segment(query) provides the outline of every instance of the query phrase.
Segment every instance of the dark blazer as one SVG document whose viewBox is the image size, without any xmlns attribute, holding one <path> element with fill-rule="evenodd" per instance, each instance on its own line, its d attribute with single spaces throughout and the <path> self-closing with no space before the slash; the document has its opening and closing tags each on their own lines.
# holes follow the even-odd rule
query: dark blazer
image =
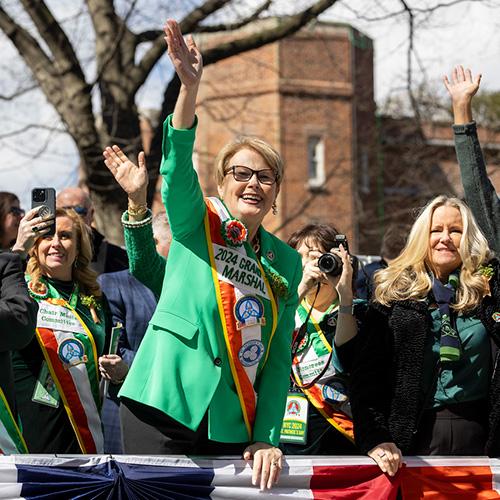
<svg viewBox="0 0 500 500">
<path fill-rule="evenodd" d="M 11 357 L 11 350 L 23 349 L 31 340 L 35 333 L 38 305 L 29 295 L 25 281 L 20 257 L 16 253 L 0 253 L 0 385 L 12 410 L 15 412 L 14 386 Z"/>
<path fill-rule="evenodd" d="M 387 308 L 375 302 L 370 305 L 365 322 L 364 343 L 352 372 L 351 401 L 356 442 L 364 454 L 382 442 L 394 442 L 406 454 L 411 454 L 413 437 L 418 428 L 418 420 L 424 404 L 422 387 L 424 348 L 426 339 L 431 333 L 431 322 L 427 302 L 411 301 L 400 301 Z M 495 313 L 500 312 L 500 272 L 498 260 L 493 262 L 495 274 L 490 281 L 491 296 L 486 296 L 474 313 L 481 320 L 494 343 L 500 346 L 500 322 L 495 321 Z M 489 431 L 485 453 L 491 456 L 500 456 L 500 371 L 495 369 L 490 382 Z"/>
<path fill-rule="evenodd" d="M 124 328 L 118 344 L 118 353 L 130 367 L 148 326 L 149 321 L 156 307 L 157 302 L 153 292 L 130 274 L 128 270 L 118 272 L 101 274 L 97 279 L 108 301 L 112 316 L 113 324 L 121 322 Z M 122 453 L 119 417 L 119 403 L 118 394 L 119 386 L 110 384 L 109 395 L 103 402 L 102 413 L 102 420 L 104 428 L 105 452 L 110 453 Z"/>
<path fill-rule="evenodd" d="M 110 273 L 124 270 L 128 270 L 128 257 L 124 248 L 113 244 L 107 241 L 103 235 L 94 228 L 92 228 L 92 234 L 93 256 L 90 266 L 98 275 L 105 273 Z"/>
</svg>

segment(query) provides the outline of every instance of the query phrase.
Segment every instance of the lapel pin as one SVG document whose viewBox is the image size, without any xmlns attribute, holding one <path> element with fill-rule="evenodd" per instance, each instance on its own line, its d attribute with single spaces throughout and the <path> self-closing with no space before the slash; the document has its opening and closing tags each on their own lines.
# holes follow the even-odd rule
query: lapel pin
<svg viewBox="0 0 500 500">
<path fill-rule="evenodd" d="M 492 315 L 492 319 L 496 322 L 500 322 L 500 312 L 494 312 Z"/>
<path fill-rule="evenodd" d="M 268 260 L 273 261 L 275 257 L 274 252 L 272 250 L 268 250 L 266 253 L 266 258 L 267 256 Z"/>
</svg>

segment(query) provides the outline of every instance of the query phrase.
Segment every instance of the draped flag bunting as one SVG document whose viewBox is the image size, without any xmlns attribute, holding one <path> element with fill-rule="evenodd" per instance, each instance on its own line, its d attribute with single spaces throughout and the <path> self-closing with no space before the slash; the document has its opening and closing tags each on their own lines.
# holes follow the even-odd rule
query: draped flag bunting
<svg viewBox="0 0 500 500">
<path fill-rule="evenodd" d="M 373 500 L 396 499 L 400 487 L 403 500 L 426 498 L 435 500 L 456 499 L 500 499 L 500 459 L 453 457 L 448 458 L 408 457 L 399 473 L 392 480 L 380 472 L 370 459 L 363 457 L 291 457 L 287 459 L 278 485 L 269 492 L 261 492 L 251 484 L 251 468 L 241 459 L 220 458 L 216 459 L 178 457 L 112 456 L 86 456 L 58 457 L 37 455 L 0 456 L 0 499 L 129 499 L 229 499 L 233 500 L 257 498 Z"/>
</svg>

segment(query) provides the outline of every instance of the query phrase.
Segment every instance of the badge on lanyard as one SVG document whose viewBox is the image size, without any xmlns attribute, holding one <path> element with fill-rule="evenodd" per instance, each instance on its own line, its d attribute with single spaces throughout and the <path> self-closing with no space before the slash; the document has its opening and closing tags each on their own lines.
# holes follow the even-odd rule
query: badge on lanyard
<svg viewBox="0 0 500 500">
<path fill-rule="evenodd" d="M 280 441 L 284 443 L 302 444 L 306 444 L 307 439 L 308 411 L 308 407 L 309 403 L 306 397 L 301 393 L 293 392 L 289 392 L 286 403 L 285 412 L 282 425 Z"/>
<path fill-rule="evenodd" d="M 236 325 L 237 329 L 240 330 L 246 327 L 254 325 L 260 325 L 264 326 L 266 322 L 264 315 L 264 307 L 261 301 L 255 295 L 247 295 L 240 298 L 236 303 L 234 307 L 234 313 L 237 320 Z"/>
<path fill-rule="evenodd" d="M 59 406 L 60 395 L 48 368 L 46 361 L 43 361 L 42 365 L 34 390 L 32 397 L 32 401 L 38 403 L 46 405 L 55 408 Z"/>
</svg>

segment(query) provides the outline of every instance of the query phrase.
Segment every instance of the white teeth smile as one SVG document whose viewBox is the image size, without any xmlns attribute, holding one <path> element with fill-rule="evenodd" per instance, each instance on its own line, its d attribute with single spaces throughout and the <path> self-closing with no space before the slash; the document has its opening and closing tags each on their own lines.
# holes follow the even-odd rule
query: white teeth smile
<svg viewBox="0 0 500 500">
<path fill-rule="evenodd" d="M 242 198 L 243 200 L 256 201 L 258 202 L 261 201 L 262 198 L 258 196 L 250 195 L 243 195 Z"/>
</svg>

